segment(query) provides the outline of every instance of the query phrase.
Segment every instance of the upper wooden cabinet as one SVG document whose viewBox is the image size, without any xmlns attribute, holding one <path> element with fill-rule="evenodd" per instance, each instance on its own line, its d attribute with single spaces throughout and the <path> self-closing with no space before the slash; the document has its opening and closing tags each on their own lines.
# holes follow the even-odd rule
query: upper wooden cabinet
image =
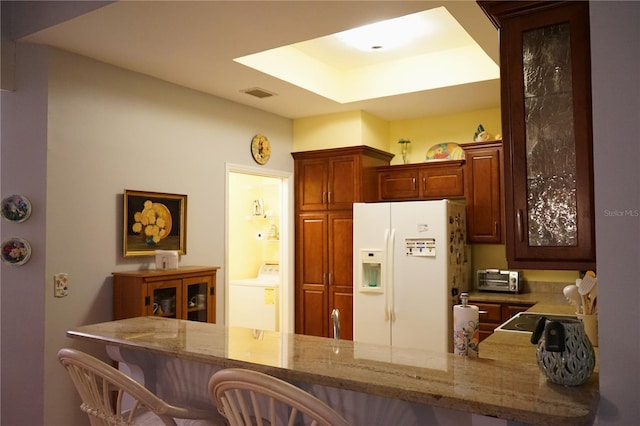
<svg viewBox="0 0 640 426">
<path fill-rule="evenodd" d="M 296 152 L 292 154 L 295 160 L 294 172 L 296 181 L 296 208 L 300 211 L 339 210 L 351 209 L 353 202 L 366 201 L 376 201 L 376 183 L 375 166 L 388 165 L 393 155 L 386 152 L 365 146 L 352 147 L 302 152 Z"/>
<path fill-rule="evenodd" d="M 424 200 L 465 197 L 467 209 L 467 234 L 469 243 L 503 243 L 504 192 L 502 141 L 488 141 L 459 145 L 465 150 L 465 161 L 449 161 L 378 167 L 378 201 Z"/>
<path fill-rule="evenodd" d="M 465 194 L 467 218 L 467 237 L 469 243 L 503 243 L 503 222 L 504 202 L 503 191 L 504 187 L 502 170 L 503 170 L 502 141 L 492 141 L 490 142 L 480 142 L 461 145 L 465 152 Z"/>
<path fill-rule="evenodd" d="M 589 6 L 587 1 L 566 2 L 545 1 L 477 1 L 500 31 L 501 93 L 502 119 L 505 160 L 505 204 L 507 261 L 510 268 L 543 269 L 595 269 L 595 237 L 593 195 L 593 168 L 590 69 Z"/>
<path fill-rule="evenodd" d="M 409 200 L 424 200 L 448 198 L 458 198 L 464 196 L 464 180 L 463 161 L 444 161 L 440 162 L 424 163 L 378 167 L 378 201 Z"/>
</svg>

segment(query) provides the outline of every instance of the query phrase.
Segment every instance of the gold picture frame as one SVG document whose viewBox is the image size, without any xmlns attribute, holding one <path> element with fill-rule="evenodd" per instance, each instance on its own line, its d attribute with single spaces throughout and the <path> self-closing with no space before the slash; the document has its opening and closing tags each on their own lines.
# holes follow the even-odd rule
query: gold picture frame
<svg viewBox="0 0 640 426">
<path fill-rule="evenodd" d="M 156 250 L 174 250 L 181 254 L 186 254 L 186 235 L 187 195 L 133 190 L 125 189 L 123 195 L 123 253 L 124 257 L 139 256 L 154 256 Z"/>
</svg>

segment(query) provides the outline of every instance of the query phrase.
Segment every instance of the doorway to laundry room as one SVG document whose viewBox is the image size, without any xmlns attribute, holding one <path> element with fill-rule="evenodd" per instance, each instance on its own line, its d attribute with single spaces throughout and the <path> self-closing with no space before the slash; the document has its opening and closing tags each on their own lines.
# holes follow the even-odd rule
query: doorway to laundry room
<svg viewBox="0 0 640 426">
<path fill-rule="evenodd" d="M 227 165 L 227 203 L 226 226 L 227 234 L 225 298 L 225 317 L 227 325 L 243 327 L 256 331 L 293 331 L 293 294 L 289 280 L 292 263 L 290 259 L 290 220 L 289 215 L 291 174 L 235 165 Z"/>
</svg>

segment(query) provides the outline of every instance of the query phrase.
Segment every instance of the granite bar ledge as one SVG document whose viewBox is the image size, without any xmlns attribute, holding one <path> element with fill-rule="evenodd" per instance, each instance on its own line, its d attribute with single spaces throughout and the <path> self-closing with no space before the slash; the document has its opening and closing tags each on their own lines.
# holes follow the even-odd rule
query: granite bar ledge
<svg viewBox="0 0 640 426">
<path fill-rule="evenodd" d="M 107 346 L 139 351 L 222 367 L 242 367 L 264 372 L 289 381 L 301 382 L 364 393 L 377 396 L 450 409 L 508 420 L 540 425 L 593 424 L 598 400 L 598 379 L 595 373 L 585 385 L 575 387 L 564 387 L 548 383 L 535 364 L 535 356 L 515 361 L 513 357 L 467 358 L 449 354 L 356 343 L 350 341 L 276 332 L 259 332 L 250 340 L 234 338 L 237 334 L 247 330 L 211 324 L 154 317 L 140 317 L 78 327 L 67 332 L 69 337 L 100 343 Z"/>
</svg>

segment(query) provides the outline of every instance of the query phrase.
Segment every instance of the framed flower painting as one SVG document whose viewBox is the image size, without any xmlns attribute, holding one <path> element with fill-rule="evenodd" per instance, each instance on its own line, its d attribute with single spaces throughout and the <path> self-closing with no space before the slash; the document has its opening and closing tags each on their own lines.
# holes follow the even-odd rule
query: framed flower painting
<svg viewBox="0 0 640 426">
<path fill-rule="evenodd" d="M 129 190 L 125 189 L 123 204 L 123 253 L 124 257 L 137 256 L 153 256 L 156 250 L 174 250 L 181 254 L 186 254 L 186 230 L 187 196 L 185 195 Z"/>
</svg>

